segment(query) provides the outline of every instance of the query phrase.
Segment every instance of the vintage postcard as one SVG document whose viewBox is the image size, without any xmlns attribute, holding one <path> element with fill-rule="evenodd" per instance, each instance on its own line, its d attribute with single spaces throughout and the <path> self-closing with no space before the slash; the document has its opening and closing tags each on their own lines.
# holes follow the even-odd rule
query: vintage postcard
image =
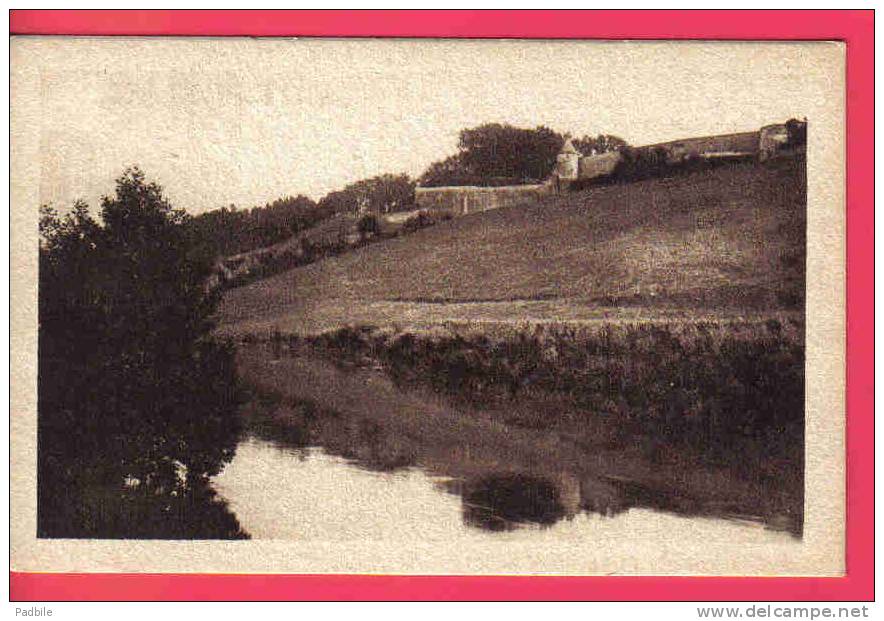
<svg viewBox="0 0 884 621">
<path fill-rule="evenodd" d="M 110 572 L 840 576 L 844 571 L 844 70 L 844 45 L 836 42 L 777 42 L 13 37 L 11 44 L 12 322 L 12 570 L 40 572 Z"/>
</svg>

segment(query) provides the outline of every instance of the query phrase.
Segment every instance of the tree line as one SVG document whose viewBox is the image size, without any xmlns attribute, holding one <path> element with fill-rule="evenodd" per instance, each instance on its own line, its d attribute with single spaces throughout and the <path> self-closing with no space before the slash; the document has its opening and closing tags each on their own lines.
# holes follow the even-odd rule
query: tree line
<svg viewBox="0 0 884 621">
<path fill-rule="evenodd" d="M 406 174 L 386 174 L 351 183 L 340 190 L 330 192 L 317 202 L 303 195 L 285 197 L 251 209 L 239 209 L 234 205 L 202 213 L 191 218 L 187 225 L 206 252 L 218 258 L 235 255 L 270 246 L 290 238 L 336 215 L 368 213 L 386 213 L 410 209 L 413 205 L 415 182 Z"/>
<path fill-rule="evenodd" d="M 327 194 L 317 202 L 303 195 L 285 197 L 252 209 L 239 209 L 233 205 L 203 213 L 192 218 L 188 225 L 210 254 L 220 257 L 230 256 L 269 246 L 292 237 L 335 215 L 385 214 L 413 209 L 416 185 L 428 187 L 454 185 L 494 186 L 533 183 L 548 177 L 555 166 L 556 157 L 570 136 L 542 126 L 534 128 L 519 128 L 507 124 L 489 123 L 460 131 L 457 153 L 432 164 L 415 180 L 405 173 L 381 175 L 357 181 Z M 572 143 L 583 155 L 592 155 L 620 149 L 628 145 L 622 138 L 608 134 L 572 139 Z"/>
<path fill-rule="evenodd" d="M 569 136 L 541 125 L 533 129 L 516 127 L 506 124 L 491 123 L 460 131 L 457 153 L 430 165 L 419 179 L 420 185 L 428 187 L 467 185 L 488 186 L 510 185 L 539 182 L 551 174 L 556 164 L 556 159 Z M 628 146 L 625 140 L 605 133 L 594 137 L 586 135 L 572 140 L 572 144 L 582 155 L 593 155 L 616 150 Z"/>
<path fill-rule="evenodd" d="M 200 240 L 208 253 L 220 256 L 230 256 L 275 244 L 314 226 L 321 221 L 332 215 L 326 208 L 321 208 L 314 200 L 302 195 L 294 197 L 288 196 L 251 209 L 239 209 L 234 205 L 206 212 L 190 218 L 188 225 L 195 239 Z"/>
</svg>

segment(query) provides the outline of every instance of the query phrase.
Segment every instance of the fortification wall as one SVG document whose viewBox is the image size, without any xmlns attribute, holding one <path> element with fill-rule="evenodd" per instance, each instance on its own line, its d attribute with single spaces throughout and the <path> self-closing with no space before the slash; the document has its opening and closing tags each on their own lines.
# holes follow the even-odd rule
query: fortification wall
<svg viewBox="0 0 884 621">
<path fill-rule="evenodd" d="M 612 174 L 621 159 L 620 153 L 616 151 L 591 156 L 587 156 L 579 158 L 578 179 L 591 179 Z"/>
<path fill-rule="evenodd" d="M 662 149 L 666 151 L 668 161 L 677 162 L 689 157 L 714 157 L 738 155 L 744 155 L 749 156 L 758 154 L 760 131 L 748 132 L 684 139 L 640 147 L 647 150 Z"/>
<path fill-rule="evenodd" d="M 539 202 L 543 196 L 565 190 L 573 183 L 612 175 L 625 156 L 619 151 L 582 157 L 568 140 L 557 158 L 556 165 L 550 178 L 543 184 L 490 187 L 471 186 L 419 187 L 414 191 L 417 210 L 433 210 L 459 216 L 517 204 Z M 758 156 L 762 160 L 773 155 L 787 144 L 789 137 L 785 124 L 766 126 L 757 131 L 691 138 L 637 147 L 631 151 L 655 157 L 661 163 L 676 165 L 691 159 L 742 158 Z"/>
<path fill-rule="evenodd" d="M 429 209 L 447 212 L 457 216 L 480 212 L 518 204 L 539 202 L 542 197 L 551 193 L 553 187 L 549 184 L 489 187 L 471 186 L 419 187 L 415 189 L 415 203 L 419 209 Z"/>
</svg>

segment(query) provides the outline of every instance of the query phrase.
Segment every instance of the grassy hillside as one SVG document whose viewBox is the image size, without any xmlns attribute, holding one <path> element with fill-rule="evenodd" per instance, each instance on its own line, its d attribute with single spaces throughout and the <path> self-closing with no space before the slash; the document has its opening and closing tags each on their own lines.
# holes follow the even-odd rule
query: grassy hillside
<svg viewBox="0 0 884 621">
<path fill-rule="evenodd" d="M 635 488 L 636 504 L 684 514 L 753 519 L 800 536 L 803 526 L 804 411 L 804 327 L 801 315 L 804 274 L 805 176 L 803 159 L 786 159 L 765 164 L 745 163 L 660 179 L 597 188 L 444 222 L 405 236 L 388 239 L 226 292 L 221 309 L 221 332 L 238 338 L 238 370 L 279 430 L 375 469 L 411 465 L 460 480 L 466 490 L 482 474 L 577 482 L 559 492 L 576 498 L 581 509 L 608 514 L 629 505 L 606 504 L 611 484 Z"/>
<path fill-rule="evenodd" d="M 595 188 L 554 198 L 540 204 L 511 207 L 468 216 L 312 264 L 227 292 L 221 310 L 222 329 L 247 330 L 315 331 L 353 322 L 380 323 L 451 320 L 590 319 L 617 313 L 657 316 L 689 309 L 713 314 L 766 313 L 800 308 L 803 303 L 805 206 L 806 177 L 803 157 L 762 164 L 744 163 L 674 177 Z"/>
</svg>

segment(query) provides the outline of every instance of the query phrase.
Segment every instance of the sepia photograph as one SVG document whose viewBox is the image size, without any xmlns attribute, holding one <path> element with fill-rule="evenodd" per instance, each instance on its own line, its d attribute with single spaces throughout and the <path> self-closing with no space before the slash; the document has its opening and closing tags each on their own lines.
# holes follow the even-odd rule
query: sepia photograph
<svg viewBox="0 0 884 621">
<path fill-rule="evenodd" d="M 377 571 L 392 573 L 840 575 L 844 568 L 843 447 L 843 45 L 832 42 L 775 42 L 15 37 L 11 38 L 12 224 L 22 235 L 16 279 L 30 296 L 12 330 L 26 342 L 30 363 L 20 366 L 23 414 L 13 421 L 13 562 L 28 570 Z"/>
</svg>

